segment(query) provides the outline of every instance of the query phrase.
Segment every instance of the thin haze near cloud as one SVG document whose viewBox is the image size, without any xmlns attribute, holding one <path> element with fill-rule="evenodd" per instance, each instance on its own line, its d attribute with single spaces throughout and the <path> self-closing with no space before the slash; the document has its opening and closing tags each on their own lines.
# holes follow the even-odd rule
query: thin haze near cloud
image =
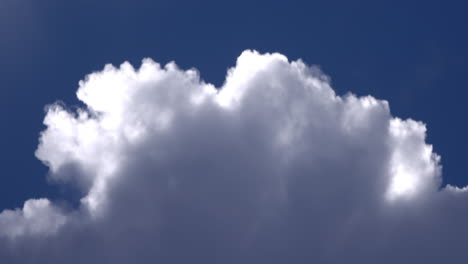
<svg viewBox="0 0 468 264">
<path fill-rule="evenodd" d="M 81 80 L 77 95 L 85 106 L 73 111 L 58 103 L 48 106 L 36 156 L 50 169 L 49 180 L 66 186 L 81 195 L 77 205 L 45 198 L 27 200 L 22 208 L 3 211 L 0 215 L 0 262 L 11 263 L 289 263 L 438 263 L 462 260 L 468 243 L 466 206 L 468 197 L 466 189 L 442 185 L 440 158 L 425 141 L 426 129 L 424 123 L 392 117 L 388 102 L 368 96 L 336 95 L 327 76 L 301 61 L 290 61 L 283 55 L 245 51 L 239 57 L 235 66 L 229 70 L 224 85 L 219 89 L 203 81 L 196 69 L 181 70 L 173 62 L 163 66 L 147 58 L 137 70 L 127 62 L 118 67 L 109 65 Z"/>
</svg>

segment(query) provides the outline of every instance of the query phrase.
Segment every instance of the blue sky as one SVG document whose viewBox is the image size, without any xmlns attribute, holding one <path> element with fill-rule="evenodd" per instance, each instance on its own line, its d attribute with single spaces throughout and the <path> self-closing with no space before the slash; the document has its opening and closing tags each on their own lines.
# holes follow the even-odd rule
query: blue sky
<svg viewBox="0 0 468 264">
<path fill-rule="evenodd" d="M 203 80 L 219 87 L 224 83 L 227 69 L 235 65 L 235 60 L 246 48 L 262 52 L 280 52 L 292 60 L 301 59 L 308 64 L 316 65 L 331 78 L 331 85 L 340 96 L 350 92 L 360 96 L 370 95 L 389 101 L 392 115 L 424 121 L 428 129 L 426 142 L 434 146 L 434 151 L 442 157 L 443 183 L 462 187 L 468 184 L 468 178 L 464 170 L 467 127 L 465 123 L 468 67 L 467 3 L 463 1 L 211 1 L 136 1 L 119 0 L 109 1 L 7 0 L 0 3 L 0 149 L 2 168 L 0 190 L 0 208 L 20 208 L 25 200 L 43 197 L 72 200 L 78 195 L 66 187 L 47 181 L 48 169 L 34 155 L 38 142 L 39 133 L 43 130 L 44 106 L 60 100 L 72 107 L 82 106 L 75 96 L 79 80 L 89 73 L 101 70 L 108 63 L 118 65 L 127 60 L 138 68 L 142 59 L 148 57 L 163 64 L 174 60 L 182 69 L 197 68 Z"/>
<path fill-rule="evenodd" d="M 175 61 L 183 68 L 195 67 L 201 71 L 203 79 L 218 85 L 222 84 L 228 67 L 233 66 L 234 60 L 244 49 L 254 49 L 264 52 L 280 52 L 292 59 L 301 58 L 308 63 L 319 65 L 324 72 L 331 77 L 333 86 L 339 94 L 350 92 L 360 95 L 370 95 L 390 101 L 393 114 L 402 117 L 409 117 L 425 122 L 428 127 L 428 140 L 442 157 L 445 182 L 461 186 L 468 184 L 468 179 L 464 174 L 464 151 L 468 146 L 463 137 L 468 131 L 464 121 L 466 110 L 464 100 L 467 93 L 468 50 L 466 4 L 462 1 L 323 1 L 232 1 L 86 1 L 16 1 L 8 0 L 1 5 L 0 28 L 2 39 L 0 43 L 1 119 L 2 128 L 1 157 L 4 168 L 0 193 L 0 204 L 2 208 L 21 205 L 25 198 L 54 194 L 58 191 L 43 180 L 47 170 L 33 155 L 42 126 L 44 105 L 60 100 L 72 105 L 78 103 L 74 95 L 79 80 L 92 71 L 100 70 L 106 63 L 119 64 L 127 59 L 138 66 L 142 58 L 149 57 L 161 62 Z"/>
</svg>

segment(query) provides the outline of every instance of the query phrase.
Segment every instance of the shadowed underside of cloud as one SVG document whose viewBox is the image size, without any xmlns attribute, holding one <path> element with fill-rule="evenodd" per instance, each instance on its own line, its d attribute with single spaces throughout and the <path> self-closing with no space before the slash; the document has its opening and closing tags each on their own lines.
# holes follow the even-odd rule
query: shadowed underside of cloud
<svg viewBox="0 0 468 264">
<path fill-rule="evenodd" d="M 228 73 L 224 85 L 219 89 L 202 81 L 196 70 L 181 70 L 173 63 L 162 66 L 149 59 L 144 60 L 139 70 L 124 62 L 119 68 L 107 65 L 102 71 L 90 74 L 81 82 L 77 95 L 86 107 L 73 112 L 58 104 L 49 106 L 45 120 L 46 130 L 42 132 L 36 156 L 50 168 L 50 180 L 73 187 L 83 195 L 76 209 L 47 199 L 33 199 L 26 201 L 23 208 L 3 211 L 0 215 L 0 262 L 5 263 L 198 263 L 432 263 L 450 262 L 463 259 L 468 242 L 468 191 L 451 186 L 441 187 L 439 158 L 425 142 L 424 123 L 392 117 L 387 102 L 370 97 L 337 96 L 330 86 L 328 78 L 317 69 L 298 61 L 289 62 L 282 54 L 261 54 L 245 50 Z"/>
</svg>

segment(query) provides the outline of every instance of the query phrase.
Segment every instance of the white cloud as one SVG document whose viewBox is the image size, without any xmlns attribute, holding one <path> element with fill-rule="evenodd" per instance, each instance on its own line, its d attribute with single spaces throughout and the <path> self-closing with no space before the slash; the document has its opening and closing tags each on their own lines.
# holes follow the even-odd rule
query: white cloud
<svg viewBox="0 0 468 264">
<path fill-rule="evenodd" d="M 24 207 L 21 209 L 3 211 L 0 215 L 0 235 L 12 237 L 14 238 L 18 236 L 31 235 L 40 235 L 54 233 L 65 223 L 66 217 L 55 207 L 46 199 L 32 199 L 25 202 Z"/>
<path fill-rule="evenodd" d="M 50 106 L 44 122 L 47 128 L 41 135 L 36 156 L 49 167 L 51 180 L 75 186 L 83 193 L 79 208 L 70 211 L 46 199 L 28 200 L 22 209 L 6 210 L 0 214 L 0 242 L 8 246 L 0 250 L 0 258 L 13 263 L 27 263 L 32 260 L 44 263 L 151 263 L 158 261 L 165 263 L 209 262 L 213 263 L 314 262 L 341 263 L 345 261 L 371 263 L 434 261 L 456 259 L 463 256 L 459 246 L 466 244 L 468 214 L 462 209 L 468 198 L 466 190 L 449 186 L 440 190 L 441 178 L 440 159 L 425 142 L 426 129 L 424 123 L 391 117 L 387 102 L 370 97 L 336 96 L 325 75 L 299 61 L 289 62 L 286 56 L 245 51 L 238 59 L 236 66 L 228 71 L 225 84 L 219 89 L 200 80 L 197 70 L 181 70 L 172 62 L 163 67 L 147 58 L 137 70 L 127 62 L 117 68 L 108 64 L 102 71 L 90 74 L 81 82 L 77 95 L 87 108 L 72 112 L 57 104 Z"/>
</svg>

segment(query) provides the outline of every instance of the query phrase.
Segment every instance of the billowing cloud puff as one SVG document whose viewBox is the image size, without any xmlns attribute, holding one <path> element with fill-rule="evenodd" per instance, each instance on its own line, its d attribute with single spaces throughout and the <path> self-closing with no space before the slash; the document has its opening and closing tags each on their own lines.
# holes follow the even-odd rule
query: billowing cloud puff
<svg viewBox="0 0 468 264">
<path fill-rule="evenodd" d="M 228 73 L 224 85 L 218 89 L 202 81 L 196 69 L 181 70 L 173 62 L 163 66 L 146 58 L 138 70 L 125 62 L 118 68 L 108 64 L 102 71 L 90 74 L 80 84 L 77 95 L 86 107 L 72 111 L 59 104 L 49 106 L 44 122 L 47 127 L 41 134 L 36 156 L 50 168 L 50 180 L 73 187 L 82 197 L 76 206 L 43 199 L 25 201 L 23 209 L 5 210 L 0 215 L 0 261 L 7 263 L 318 263 L 443 263 L 463 259 L 467 247 L 468 194 L 465 189 L 441 186 L 440 159 L 425 142 L 426 126 L 420 122 L 392 117 L 388 103 L 370 96 L 358 97 L 352 94 L 337 96 L 331 87 L 328 78 L 317 69 L 298 61 L 289 62 L 282 54 L 262 54 L 245 50 Z"/>
</svg>

